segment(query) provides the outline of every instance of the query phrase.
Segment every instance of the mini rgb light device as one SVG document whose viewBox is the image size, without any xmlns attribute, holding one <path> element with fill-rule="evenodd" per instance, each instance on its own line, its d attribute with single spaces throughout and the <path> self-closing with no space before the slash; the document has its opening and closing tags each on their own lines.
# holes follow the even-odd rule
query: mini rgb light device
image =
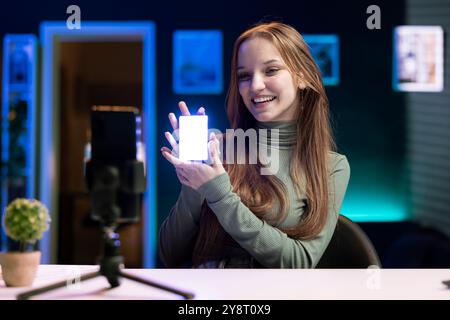
<svg viewBox="0 0 450 320">
<path fill-rule="evenodd" d="M 201 161 L 208 160 L 208 116 L 204 115 L 193 115 L 189 116 L 179 116 L 179 159 L 185 161 Z"/>
</svg>

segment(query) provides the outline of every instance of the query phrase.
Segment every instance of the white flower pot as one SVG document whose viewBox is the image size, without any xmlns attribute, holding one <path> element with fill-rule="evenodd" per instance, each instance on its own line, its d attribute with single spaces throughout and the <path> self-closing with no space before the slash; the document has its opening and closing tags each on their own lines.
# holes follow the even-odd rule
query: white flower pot
<svg viewBox="0 0 450 320">
<path fill-rule="evenodd" d="M 31 286 L 35 278 L 38 266 L 39 266 L 41 257 L 41 251 L 34 251 L 32 252 L 6 252 L 0 253 L 0 264 L 2 268 L 2 275 L 3 279 L 8 287 L 20 287 Z"/>
</svg>

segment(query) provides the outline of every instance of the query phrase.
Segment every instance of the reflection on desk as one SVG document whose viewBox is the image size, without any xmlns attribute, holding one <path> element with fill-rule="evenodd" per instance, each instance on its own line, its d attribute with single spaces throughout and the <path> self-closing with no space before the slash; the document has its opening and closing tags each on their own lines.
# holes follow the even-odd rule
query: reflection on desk
<svg viewBox="0 0 450 320">
<path fill-rule="evenodd" d="M 126 272 L 150 280 L 194 293 L 195 299 L 210 300 L 266 300 L 353 299 L 357 300 L 376 299 L 417 299 L 450 300 L 450 291 L 442 281 L 450 279 L 450 269 L 319 269 L 313 270 L 297 269 L 291 270 L 261 269 L 125 269 Z M 66 279 L 68 286 L 39 296 L 34 299 L 157 299 L 163 300 L 172 299 L 181 299 L 181 297 L 122 278 L 120 287 L 110 289 L 107 281 L 103 276 L 80 283 L 76 279 L 82 274 L 98 270 L 98 266 L 52 265 L 40 265 L 36 279 L 31 288 L 5 288 L 4 280 L 0 279 L 0 299 L 16 299 L 16 294 Z"/>
</svg>

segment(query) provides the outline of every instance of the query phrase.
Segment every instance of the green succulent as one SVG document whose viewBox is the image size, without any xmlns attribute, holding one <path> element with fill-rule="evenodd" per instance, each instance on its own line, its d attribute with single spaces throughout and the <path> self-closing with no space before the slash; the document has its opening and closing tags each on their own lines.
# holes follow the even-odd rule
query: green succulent
<svg viewBox="0 0 450 320">
<path fill-rule="evenodd" d="M 20 245 L 20 251 L 25 251 L 26 245 L 29 244 L 33 244 L 42 238 L 44 232 L 48 230 L 50 221 L 51 221 L 47 208 L 39 200 L 18 198 L 11 202 L 6 209 L 3 220 L 5 232 L 8 236 L 14 240 L 19 241 Z"/>
</svg>

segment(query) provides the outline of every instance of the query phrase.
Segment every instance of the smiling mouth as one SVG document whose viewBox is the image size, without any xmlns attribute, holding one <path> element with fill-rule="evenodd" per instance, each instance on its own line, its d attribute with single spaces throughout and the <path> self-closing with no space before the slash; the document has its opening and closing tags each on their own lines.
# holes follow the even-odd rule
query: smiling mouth
<svg viewBox="0 0 450 320">
<path fill-rule="evenodd" d="M 258 105 L 259 105 L 270 102 L 276 99 L 276 96 L 268 96 L 270 97 L 256 98 L 257 99 L 252 98 L 251 100 L 253 104 Z"/>
</svg>

